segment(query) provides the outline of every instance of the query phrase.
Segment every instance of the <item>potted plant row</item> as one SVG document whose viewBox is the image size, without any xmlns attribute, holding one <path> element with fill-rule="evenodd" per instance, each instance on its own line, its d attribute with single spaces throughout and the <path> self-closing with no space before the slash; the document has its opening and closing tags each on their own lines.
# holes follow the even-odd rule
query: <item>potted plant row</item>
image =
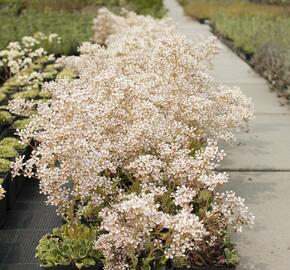
<svg viewBox="0 0 290 270">
<path fill-rule="evenodd" d="M 11 165 L 17 157 L 24 156 L 24 161 L 28 158 L 32 149 L 30 145 L 21 144 L 18 137 L 17 132 L 23 129 L 29 122 L 29 117 L 34 113 L 36 104 L 27 114 L 15 112 L 9 107 L 11 102 L 15 102 L 19 99 L 27 101 L 31 101 L 42 102 L 51 97 L 50 93 L 42 89 L 43 83 L 53 80 L 62 72 L 64 68 L 63 64 L 56 63 L 56 58 L 52 55 L 48 55 L 41 47 L 42 42 L 48 41 L 48 37 L 39 32 L 33 37 L 24 37 L 21 42 L 13 42 L 8 45 L 6 49 L 0 52 L 0 71 L 6 79 L 0 87 L 0 173 L 1 185 L 5 192 L 4 196 L 0 201 L 0 227 L 4 224 L 7 209 L 12 209 L 15 203 L 17 194 L 20 192 L 22 184 L 25 179 L 22 175 L 11 177 Z M 53 35 L 49 42 L 55 43 L 57 36 Z"/>
<path fill-rule="evenodd" d="M 228 174 L 216 171 L 225 154 L 218 146 L 220 140 L 230 140 L 233 136 L 232 130 L 246 126 L 246 122 L 252 117 L 251 102 L 236 89 L 213 85 L 207 68 L 217 50 L 217 44 L 213 40 L 197 45 L 178 33 L 170 23 L 128 13 L 121 17 L 102 9 L 95 23 L 96 34 L 106 47 L 85 42 L 80 49 L 80 55 L 75 62 L 78 75 L 77 80 L 59 80 L 47 86 L 54 94 L 48 104 L 37 107 L 37 113 L 31 116 L 30 123 L 20 137 L 24 141 L 37 140 L 37 144 L 29 161 L 18 160 L 13 172 L 32 176 L 39 179 L 41 192 L 48 195 L 48 203 L 56 207 L 57 214 L 65 220 L 63 225 L 42 237 L 36 249 L 36 255 L 41 267 L 55 269 L 158 270 L 198 270 L 234 269 L 239 259 L 236 248 L 229 236 L 233 232 L 241 231 L 244 225 L 253 225 L 254 217 L 245 206 L 244 200 L 231 191 L 220 193 L 220 187 L 228 181 Z"/>
</svg>

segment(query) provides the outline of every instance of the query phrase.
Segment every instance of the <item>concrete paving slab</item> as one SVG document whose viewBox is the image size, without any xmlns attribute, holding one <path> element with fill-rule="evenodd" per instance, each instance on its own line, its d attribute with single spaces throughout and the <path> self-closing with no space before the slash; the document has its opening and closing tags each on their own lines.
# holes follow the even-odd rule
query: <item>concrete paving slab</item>
<svg viewBox="0 0 290 270">
<path fill-rule="evenodd" d="M 237 69 L 229 67 L 223 67 L 225 68 L 221 71 L 220 69 L 214 69 L 216 70 L 212 74 L 216 82 L 230 83 L 243 84 L 241 83 L 263 84 L 265 83 L 264 79 L 259 76 L 258 74 L 251 72 L 239 72 L 239 71 L 238 67 Z"/>
<path fill-rule="evenodd" d="M 222 169 L 229 170 L 290 170 L 290 115 L 268 114 L 257 114 L 254 120 L 251 121 L 249 132 L 243 132 L 239 135 L 236 143 L 231 147 L 227 145 L 225 148 L 227 155 L 222 165 Z"/>
<path fill-rule="evenodd" d="M 258 74 L 254 71 L 241 59 L 236 56 L 235 57 L 228 55 L 225 53 L 220 53 L 216 58 L 214 62 L 214 69 L 212 73 L 216 81 L 222 82 L 243 83 L 265 84 L 266 81 Z"/>
<path fill-rule="evenodd" d="M 244 173 L 238 172 L 230 174 L 230 181 L 226 186 L 227 189 L 235 191 L 239 196 L 245 198 L 246 203 L 250 210 L 256 217 L 256 223 L 252 230 L 246 230 L 242 233 L 234 237 L 234 241 L 238 243 L 238 247 L 241 258 L 241 263 L 237 270 L 290 270 L 290 236 L 289 232 L 290 224 L 290 213 L 289 209 L 290 201 L 290 172 L 263 172 L 259 173 L 247 172 Z"/>
</svg>

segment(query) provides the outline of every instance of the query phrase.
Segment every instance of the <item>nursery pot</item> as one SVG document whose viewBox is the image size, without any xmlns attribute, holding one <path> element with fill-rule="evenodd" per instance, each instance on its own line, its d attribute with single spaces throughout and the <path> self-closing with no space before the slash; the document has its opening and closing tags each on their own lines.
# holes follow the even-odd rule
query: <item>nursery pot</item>
<svg viewBox="0 0 290 270">
<path fill-rule="evenodd" d="M 9 127 L 7 128 L 6 128 L 2 134 L 1 138 L 2 136 L 2 138 L 9 137 L 16 137 L 17 131 L 18 130 Z"/>
<path fill-rule="evenodd" d="M 12 181 L 11 174 L 9 171 L 8 173 L 0 175 L 4 180 L 3 183 L 3 187 L 5 190 L 6 191 L 5 195 L 7 206 L 8 209 L 12 209 L 14 206 L 16 202 L 16 182 L 14 181 Z"/>
<path fill-rule="evenodd" d="M 18 195 L 21 190 L 24 180 L 25 182 L 25 177 L 21 175 L 19 176 L 17 176 L 12 179 L 13 182 L 15 182 L 16 188 L 15 187 L 16 196 Z"/>
<path fill-rule="evenodd" d="M 54 270 L 76 270 L 78 269 L 74 266 L 72 265 L 69 265 L 65 266 L 58 266 L 51 268 L 50 267 L 49 269 Z M 103 266 L 100 264 L 99 266 L 97 263 L 97 265 L 86 268 L 81 268 L 84 270 L 103 270 Z M 45 270 L 49 268 L 41 268 L 41 269 Z"/>
<path fill-rule="evenodd" d="M 27 178 L 24 176 L 22 175 L 18 175 L 20 176 L 17 176 L 13 178 L 12 177 L 12 181 L 14 181 L 16 186 L 16 195 L 18 195 L 21 190 L 23 183 Z M 24 160 L 27 160 L 29 157 L 31 153 L 32 149 L 30 146 L 27 146 L 20 154 L 21 156 L 25 156 Z"/>
<path fill-rule="evenodd" d="M 0 125 L 0 136 L 3 137 L 3 133 L 4 135 L 7 129 L 8 129 L 10 125 Z"/>
<path fill-rule="evenodd" d="M 6 219 L 7 209 L 7 200 L 5 196 L 4 198 L 0 200 L 0 228 L 2 228 L 4 224 Z"/>
<path fill-rule="evenodd" d="M 8 183 L 8 189 L 6 194 L 7 198 L 7 205 L 8 209 L 12 209 L 15 205 L 16 201 L 16 187 L 17 189 L 16 181 L 13 181 L 12 177 L 10 172 L 8 173 L 7 173 L 4 181 L 7 181 Z"/>
</svg>

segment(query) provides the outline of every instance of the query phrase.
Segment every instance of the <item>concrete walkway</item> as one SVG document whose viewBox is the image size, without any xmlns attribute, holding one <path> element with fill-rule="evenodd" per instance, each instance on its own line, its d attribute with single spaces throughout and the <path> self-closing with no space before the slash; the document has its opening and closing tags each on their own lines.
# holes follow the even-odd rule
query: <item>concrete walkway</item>
<svg viewBox="0 0 290 270">
<path fill-rule="evenodd" d="M 240 58 L 224 45 L 222 45 L 222 52 L 216 59 L 214 73 L 216 82 L 221 82 L 225 84 L 239 86 L 247 96 L 251 97 L 255 106 L 255 118 L 250 125 L 250 131 L 238 136 L 237 146 L 226 149 L 228 157 L 223 164 L 223 169 L 229 171 L 231 179 L 227 187 L 246 199 L 247 204 L 256 217 L 256 224 L 253 230 L 248 230 L 234 238 L 239 247 L 241 258 L 241 263 L 237 270 L 290 270 L 290 264 L 290 113 L 289 108 L 281 105 L 275 93 L 270 92 L 267 82 L 257 74 Z M 200 40 L 213 35 L 210 30 L 209 26 L 201 24 L 184 15 L 182 9 L 175 0 L 164 0 L 170 15 L 179 26 L 180 31 L 191 39 Z"/>
</svg>

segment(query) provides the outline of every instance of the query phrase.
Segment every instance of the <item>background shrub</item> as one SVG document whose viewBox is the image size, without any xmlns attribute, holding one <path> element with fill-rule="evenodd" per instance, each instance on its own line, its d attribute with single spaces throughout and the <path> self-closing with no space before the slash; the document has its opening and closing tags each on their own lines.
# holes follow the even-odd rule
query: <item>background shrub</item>
<svg viewBox="0 0 290 270">
<path fill-rule="evenodd" d="M 222 37 L 231 41 L 232 46 L 236 49 L 246 54 L 258 72 L 264 76 L 267 80 L 277 88 L 288 91 L 289 85 L 290 69 L 289 71 L 290 61 L 290 9 L 289 0 L 259 0 L 254 2 L 242 1 L 186 0 L 179 0 L 185 6 L 185 10 L 187 14 L 201 21 L 209 20 L 215 32 Z M 278 2 L 285 5 L 270 5 Z"/>
<path fill-rule="evenodd" d="M 129 10 L 132 10 L 139 14 L 144 15 L 150 15 L 154 17 L 160 18 L 161 17 L 165 14 L 165 9 L 163 4 L 163 0 L 96 0 L 97 4 L 99 5 L 111 7 L 123 7 Z"/>
</svg>

